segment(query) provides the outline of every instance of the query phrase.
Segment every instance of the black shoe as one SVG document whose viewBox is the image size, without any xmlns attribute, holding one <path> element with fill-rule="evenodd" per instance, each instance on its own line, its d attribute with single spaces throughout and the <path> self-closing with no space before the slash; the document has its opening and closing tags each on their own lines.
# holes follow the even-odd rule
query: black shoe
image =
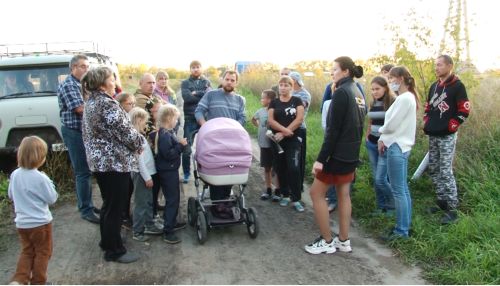
<svg viewBox="0 0 500 286">
<path fill-rule="evenodd" d="M 92 213 L 86 216 L 82 217 L 83 219 L 95 224 L 99 224 L 100 222 L 99 216 L 98 218 L 94 213 Z"/>
<path fill-rule="evenodd" d="M 184 222 L 178 222 L 174 227 L 174 231 L 180 230 L 185 228 L 186 227 L 186 223 Z"/>
<path fill-rule="evenodd" d="M 457 211 L 455 210 L 450 210 L 446 212 L 445 212 L 441 219 L 441 223 L 442 225 L 446 225 L 450 224 L 454 222 L 458 219 Z"/>
<path fill-rule="evenodd" d="M 122 263 L 131 263 L 136 261 L 139 259 L 139 255 L 138 255 L 134 253 L 128 252 L 126 253 L 118 258 L 119 259 L 114 260 L 115 262 Z"/>
<path fill-rule="evenodd" d="M 426 209 L 426 213 L 429 214 L 434 214 L 442 210 L 440 209 L 442 208 L 440 208 L 436 206 L 432 206 L 434 207 L 429 207 Z"/>
<path fill-rule="evenodd" d="M 100 209 L 96 207 L 95 208 L 94 206 L 93 211 L 95 214 L 100 214 L 101 213 L 101 209 Z"/>
<path fill-rule="evenodd" d="M 171 244 L 175 244 L 181 242 L 181 238 L 180 240 L 173 232 L 171 233 L 165 233 L 163 236 L 163 240 L 167 243 Z"/>
</svg>

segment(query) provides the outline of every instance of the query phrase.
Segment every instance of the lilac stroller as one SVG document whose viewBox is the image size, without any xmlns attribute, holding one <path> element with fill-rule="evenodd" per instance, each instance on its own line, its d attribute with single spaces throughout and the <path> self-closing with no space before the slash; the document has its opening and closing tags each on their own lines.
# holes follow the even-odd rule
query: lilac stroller
<svg viewBox="0 0 500 286">
<path fill-rule="evenodd" d="M 236 120 L 225 118 L 216 118 L 206 122 L 195 135 L 193 156 L 194 176 L 197 198 L 191 197 L 188 200 L 187 215 L 189 224 L 196 227 L 198 239 L 201 245 L 206 241 L 209 228 L 220 227 L 245 224 L 251 238 L 256 238 L 259 231 L 257 219 L 257 211 L 253 208 L 247 208 L 244 193 L 248 179 L 252 158 L 252 150 L 250 138 L 245 129 Z M 237 186 L 236 195 L 232 190 L 229 198 L 220 200 L 211 200 L 209 194 L 209 186 Z M 226 207 L 230 214 L 224 217 L 214 215 L 214 208 L 222 205 Z M 203 186 L 200 191 L 200 180 Z"/>
</svg>

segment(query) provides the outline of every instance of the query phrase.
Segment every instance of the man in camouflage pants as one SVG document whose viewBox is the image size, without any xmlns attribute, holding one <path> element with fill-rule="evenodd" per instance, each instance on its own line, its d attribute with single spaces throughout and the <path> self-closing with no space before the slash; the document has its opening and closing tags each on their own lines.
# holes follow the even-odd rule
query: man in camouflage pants
<svg viewBox="0 0 500 286">
<path fill-rule="evenodd" d="M 424 123 L 424 131 L 429 137 L 429 173 L 436 188 L 437 196 L 437 207 L 428 208 L 430 213 L 435 213 L 442 209 L 445 213 L 441 219 L 441 224 L 448 224 L 454 222 L 457 218 L 458 197 L 456 184 L 452 168 L 452 163 L 454 155 L 458 128 L 465 120 L 469 116 L 470 106 L 465 87 L 458 77 L 452 73 L 453 67 L 453 61 L 451 57 L 447 55 L 441 55 L 436 59 L 435 66 L 435 70 L 438 80 L 430 88 L 425 108 Z"/>
</svg>

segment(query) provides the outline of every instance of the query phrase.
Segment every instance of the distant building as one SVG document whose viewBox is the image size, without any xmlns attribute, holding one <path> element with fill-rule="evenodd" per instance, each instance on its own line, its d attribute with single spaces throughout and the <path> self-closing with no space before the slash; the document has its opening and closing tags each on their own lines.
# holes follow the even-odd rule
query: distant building
<svg viewBox="0 0 500 286">
<path fill-rule="evenodd" d="M 237 61 L 234 68 L 239 74 L 244 73 L 249 67 L 257 65 L 260 65 L 261 63 L 257 61 Z"/>
</svg>

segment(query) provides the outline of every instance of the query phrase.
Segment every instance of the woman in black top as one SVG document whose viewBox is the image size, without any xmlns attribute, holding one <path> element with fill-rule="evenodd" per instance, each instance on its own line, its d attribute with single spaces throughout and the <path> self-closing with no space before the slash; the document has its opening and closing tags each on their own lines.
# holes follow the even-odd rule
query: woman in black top
<svg viewBox="0 0 500 286">
<path fill-rule="evenodd" d="M 280 206 L 288 206 L 290 202 L 290 196 L 293 207 L 299 212 L 304 212 L 304 207 L 300 204 L 301 194 L 300 166 L 301 150 L 301 141 L 297 134 L 298 129 L 301 125 L 304 117 L 304 108 L 301 98 L 291 96 L 293 82 L 289 76 L 282 76 L 279 81 L 279 97 L 272 101 L 269 106 L 268 117 L 268 122 L 274 134 L 275 139 L 279 142 L 284 152 L 279 154 L 276 149 L 275 153 L 276 167 L 281 193 L 283 197 L 280 201 Z"/>
<path fill-rule="evenodd" d="M 351 218 L 351 203 L 349 193 L 349 188 L 354 176 L 354 172 L 359 162 L 359 154 L 362 137 L 363 125 L 363 119 L 365 112 L 365 103 L 362 95 L 354 82 L 353 77 L 360 78 L 363 74 L 362 66 L 356 66 L 350 57 L 341 57 L 334 60 L 333 71 L 333 78 L 336 88 L 328 111 L 324 141 L 320 152 L 312 170 L 315 178 L 310 190 L 315 216 L 320 229 L 321 236 L 312 243 L 305 246 L 305 250 L 312 254 L 333 253 L 338 249 L 343 252 L 352 252 L 348 235 Z M 339 207 L 339 236 L 333 239 L 329 225 L 329 215 L 325 195 L 330 185 L 335 185 Z"/>
</svg>

